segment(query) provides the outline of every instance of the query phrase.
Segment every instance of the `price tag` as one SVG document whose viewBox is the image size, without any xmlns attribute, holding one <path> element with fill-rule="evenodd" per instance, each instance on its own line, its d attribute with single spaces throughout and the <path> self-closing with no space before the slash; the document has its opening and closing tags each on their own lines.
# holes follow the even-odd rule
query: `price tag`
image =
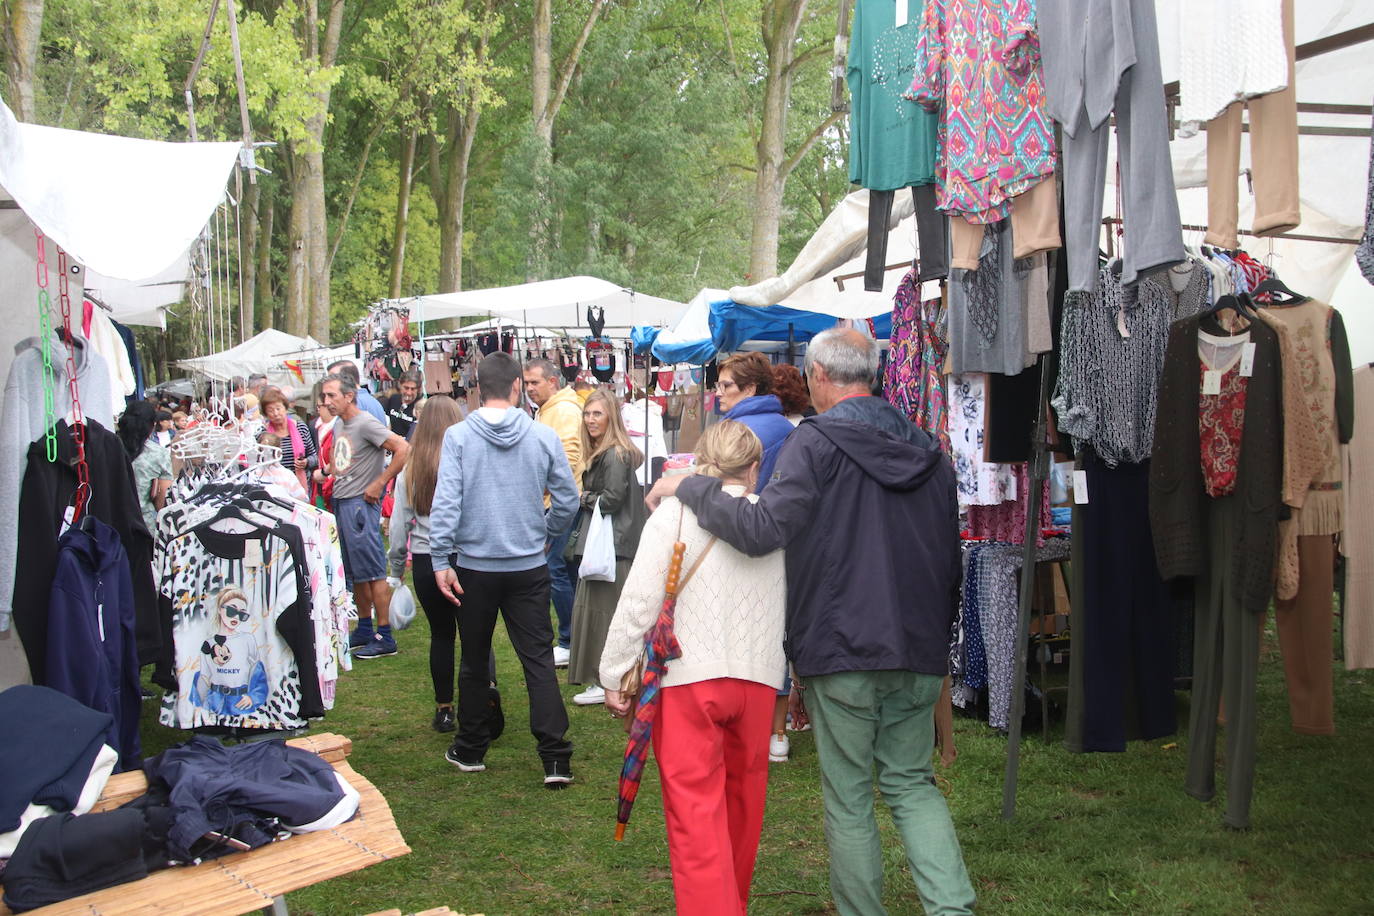
<svg viewBox="0 0 1374 916">
<path fill-rule="evenodd" d="M 59 538 L 63 534 L 70 528 L 74 514 L 74 506 L 68 505 L 64 512 L 59 534 Z"/>
<path fill-rule="evenodd" d="M 895 7 L 895 26 L 900 29 L 908 23 L 908 0 L 896 0 Z"/>
<path fill-rule="evenodd" d="M 245 568 L 257 568 L 262 566 L 262 547 L 260 541 L 253 539 L 245 541 L 244 548 L 244 564 Z"/>
<path fill-rule="evenodd" d="M 1222 372 L 1218 370 L 1205 370 L 1202 389 L 1202 394 L 1207 395 L 1219 395 L 1221 392 L 1221 386 Z"/>
<path fill-rule="evenodd" d="M 1255 343 L 1253 341 L 1243 344 L 1242 353 L 1239 370 L 1242 377 L 1248 378 L 1252 376 L 1256 347 Z"/>
<path fill-rule="evenodd" d="M 1075 504 L 1083 505 L 1089 503 L 1089 499 L 1087 477 L 1085 470 L 1075 470 L 1073 476 L 1073 496 Z"/>
</svg>

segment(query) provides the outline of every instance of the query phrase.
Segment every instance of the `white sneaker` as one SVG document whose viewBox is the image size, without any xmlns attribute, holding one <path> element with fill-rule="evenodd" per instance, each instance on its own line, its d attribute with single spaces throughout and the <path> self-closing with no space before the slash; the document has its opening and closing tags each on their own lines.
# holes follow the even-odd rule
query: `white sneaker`
<svg viewBox="0 0 1374 916">
<path fill-rule="evenodd" d="M 553 650 L 553 656 L 555 668 L 565 668 L 569 665 L 570 659 L 570 649 L 556 645 Z"/>
<path fill-rule="evenodd" d="M 605 690 L 599 685 L 592 685 L 582 692 L 576 695 L 572 698 L 575 705 L 584 706 L 600 705 L 604 703 L 605 697 Z"/>
<path fill-rule="evenodd" d="M 788 761 L 790 750 L 790 743 L 789 739 L 785 733 L 778 733 L 770 736 L 769 743 L 769 761 L 775 763 Z"/>
</svg>

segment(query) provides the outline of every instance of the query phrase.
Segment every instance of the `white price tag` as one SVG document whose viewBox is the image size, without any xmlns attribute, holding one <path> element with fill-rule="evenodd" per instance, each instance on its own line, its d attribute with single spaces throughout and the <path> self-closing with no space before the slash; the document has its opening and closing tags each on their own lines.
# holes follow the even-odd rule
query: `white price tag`
<svg viewBox="0 0 1374 916">
<path fill-rule="evenodd" d="M 896 0 L 895 5 L 895 24 L 898 29 L 906 25 L 908 21 L 908 0 Z"/>
<path fill-rule="evenodd" d="M 1242 377 L 1248 378 L 1252 376 L 1256 347 L 1255 343 L 1253 341 L 1243 344 L 1242 353 L 1239 370 Z"/>
<path fill-rule="evenodd" d="M 244 564 L 245 568 L 257 568 L 262 566 L 262 549 L 261 542 L 257 540 L 246 540 L 244 547 Z"/>
<path fill-rule="evenodd" d="M 1205 370 L 1202 389 L 1202 394 L 1207 395 L 1219 395 L 1221 392 L 1221 382 L 1223 373 L 1218 370 Z"/>
<path fill-rule="evenodd" d="M 1075 503 L 1081 505 L 1089 503 L 1089 499 L 1087 477 L 1085 470 L 1075 470 L 1073 476 L 1073 497 Z"/>
<path fill-rule="evenodd" d="M 70 528 L 74 514 L 74 507 L 69 505 L 64 512 L 59 534 L 59 538 L 63 534 Z"/>
</svg>

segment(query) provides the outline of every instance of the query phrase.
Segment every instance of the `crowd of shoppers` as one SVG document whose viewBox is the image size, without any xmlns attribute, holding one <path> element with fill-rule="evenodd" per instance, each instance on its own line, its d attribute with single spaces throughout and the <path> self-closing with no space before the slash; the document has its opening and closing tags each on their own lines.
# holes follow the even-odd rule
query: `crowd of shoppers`
<svg viewBox="0 0 1374 916">
<path fill-rule="evenodd" d="M 933 440 L 871 391 L 878 371 L 878 347 L 858 332 L 833 330 L 811 340 L 804 372 L 751 352 L 721 361 L 717 387 L 721 417 L 701 434 L 691 474 L 655 479 L 615 397 L 608 390 L 568 386 L 558 365 L 495 352 L 478 363 L 479 409 L 444 396 L 423 397 L 419 373 L 404 374 L 382 402 L 360 385 L 356 364 L 341 360 L 312 392 L 313 424 L 293 415 L 291 395 L 256 377 L 231 382 L 234 415 L 261 423 L 260 441 L 280 446 L 282 468 L 337 518 L 345 569 L 360 617 L 350 641 L 355 659 L 382 658 L 398 652 L 388 615 L 391 594 L 408 575 L 429 626 L 433 730 L 454 735 L 443 758 L 463 773 L 481 772 L 504 723 L 492 642 L 500 618 L 521 665 L 543 785 L 558 790 L 573 784 L 571 726 L 556 670 L 566 666 L 575 704 L 631 716 L 634 698 L 620 689 L 662 607 L 674 545 L 684 545 L 686 573 L 672 624 L 682 654 L 668 661 L 651 741 L 661 783 L 677 912 L 745 914 L 762 827 L 770 762 L 788 759 L 787 726 L 812 728 L 819 758 L 832 896 L 840 914 L 882 913 L 882 851 L 875 816 L 875 794 L 888 804 L 926 912 L 969 913 L 975 901 L 949 813 L 931 772 L 937 741 L 946 764 L 955 756 L 941 699 L 960 565 L 954 478 L 949 460 Z M 196 422 L 192 405 L 170 405 L 165 418 L 151 404 L 130 407 L 119 426 L 150 525 L 172 479 L 165 441 Z M 613 576 L 580 577 L 593 525 L 609 527 L 615 555 Z M 384 501 L 392 501 L 386 551 L 382 542 Z"/>
</svg>

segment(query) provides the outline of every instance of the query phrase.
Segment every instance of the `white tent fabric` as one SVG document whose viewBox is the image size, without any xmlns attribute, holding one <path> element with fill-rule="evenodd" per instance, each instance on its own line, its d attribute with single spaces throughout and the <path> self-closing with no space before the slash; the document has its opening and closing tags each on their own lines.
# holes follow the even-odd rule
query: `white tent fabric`
<svg viewBox="0 0 1374 916">
<path fill-rule="evenodd" d="M 189 252 L 183 252 L 168 268 L 142 282 L 133 282 L 111 278 L 88 269 L 85 278 L 85 291 L 111 309 L 114 318 L 122 323 L 154 326 L 165 329 L 165 308 L 183 300 L 190 272 Z"/>
<path fill-rule="evenodd" d="M 1353 261 L 1353 246 L 1296 240 L 1241 238 L 1244 249 L 1267 262 L 1272 245 L 1272 265 L 1290 287 L 1332 304 L 1342 313 L 1355 363 L 1374 361 L 1374 287 L 1363 279 Z M 1299 138 L 1302 223 L 1296 233 L 1357 239 L 1363 227 L 1371 138 L 1305 135 Z M 1298 102 L 1369 105 L 1374 97 L 1374 43 L 1365 43 L 1298 62 L 1295 70 Z M 1300 44 L 1374 23 L 1374 11 L 1367 0 L 1301 0 L 1296 6 L 1295 43 Z M 1206 224 L 1206 134 L 1174 140 L 1171 154 L 1184 224 Z M 1156 0 L 1164 80 L 1178 79 L 1180 43 L 1190 40 L 1187 18 L 1194 4 L 1186 0 Z M 1371 117 L 1299 112 L 1300 125 L 1369 128 Z M 1253 214 L 1253 198 L 1242 176 L 1240 227 L 1249 228 Z M 1250 168 L 1249 133 L 1242 137 L 1241 169 Z M 1202 233 L 1185 231 L 1185 241 L 1200 244 Z M 1108 216 L 1115 205 L 1107 194 Z"/>
<path fill-rule="evenodd" d="M 588 331 L 587 307 L 602 307 L 606 327 L 621 332 L 637 325 L 667 326 L 674 323 L 686 308 L 685 304 L 625 289 L 616 284 L 595 277 L 577 276 L 510 286 L 389 300 L 391 304 L 410 308 L 412 323 L 468 316 L 511 317 L 527 323 L 563 331 Z"/>
<path fill-rule="evenodd" d="M 303 378 L 286 365 L 292 354 L 302 351 L 320 349 L 320 344 L 311 337 L 297 337 L 278 330 L 269 328 L 239 345 L 219 353 L 177 361 L 177 366 L 220 382 L 226 381 L 236 376 L 246 377 L 256 373 L 264 374 L 272 384 L 296 387 L 315 381 L 307 375 Z"/>
<path fill-rule="evenodd" d="M 240 147 L 239 143 L 167 143 L 18 123 L 10 109 L 0 102 L 0 183 L 34 223 L 82 265 L 107 277 L 131 281 L 145 280 L 168 268 L 195 240 L 221 200 Z"/>
</svg>

